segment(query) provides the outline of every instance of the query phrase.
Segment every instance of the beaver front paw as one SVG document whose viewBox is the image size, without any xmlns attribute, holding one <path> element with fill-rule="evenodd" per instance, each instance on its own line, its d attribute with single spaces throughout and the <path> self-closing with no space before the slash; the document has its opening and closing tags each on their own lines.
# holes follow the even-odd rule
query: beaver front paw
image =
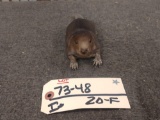
<svg viewBox="0 0 160 120">
<path fill-rule="evenodd" d="M 101 58 L 96 57 L 93 61 L 94 61 L 93 64 L 94 66 L 98 66 L 102 65 L 102 61 Z"/>
<path fill-rule="evenodd" d="M 78 69 L 78 63 L 76 62 L 70 62 L 70 68 L 74 70 Z"/>
</svg>

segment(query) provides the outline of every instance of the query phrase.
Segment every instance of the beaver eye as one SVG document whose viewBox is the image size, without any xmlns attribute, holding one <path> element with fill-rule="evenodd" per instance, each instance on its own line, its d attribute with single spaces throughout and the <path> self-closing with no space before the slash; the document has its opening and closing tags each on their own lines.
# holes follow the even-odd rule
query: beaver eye
<svg viewBox="0 0 160 120">
<path fill-rule="evenodd" d="M 93 40 L 88 41 L 91 43 L 92 41 Z"/>
<path fill-rule="evenodd" d="M 78 44 L 78 41 L 75 41 L 75 44 Z"/>
</svg>

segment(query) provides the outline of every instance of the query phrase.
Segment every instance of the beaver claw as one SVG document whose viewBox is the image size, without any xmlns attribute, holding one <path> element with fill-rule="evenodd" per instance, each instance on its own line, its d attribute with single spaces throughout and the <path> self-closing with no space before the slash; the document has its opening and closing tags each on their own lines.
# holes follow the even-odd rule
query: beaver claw
<svg viewBox="0 0 160 120">
<path fill-rule="evenodd" d="M 102 61 L 101 58 L 96 58 L 93 60 L 93 62 L 94 60 L 93 65 L 98 66 L 102 65 Z"/>
<path fill-rule="evenodd" d="M 74 70 L 78 69 L 78 63 L 76 62 L 71 62 L 70 64 L 70 68 Z"/>
</svg>

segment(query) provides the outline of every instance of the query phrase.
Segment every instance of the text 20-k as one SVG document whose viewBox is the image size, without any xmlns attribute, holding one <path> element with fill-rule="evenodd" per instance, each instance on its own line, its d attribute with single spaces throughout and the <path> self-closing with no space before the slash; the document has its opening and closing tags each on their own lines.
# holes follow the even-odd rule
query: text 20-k
<svg viewBox="0 0 160 120">
<path fill-rule="evenodd" d="M 56 89 L 60 89 L 59 90 L 58 94 L 61 95 L 62 91 L 63 91 L 65 95 L 68 95 L 72 92 L 70 91 L 77 90 L 81 90 L 82 93 L 89 93 L 92 91 L 90 90 L 91 84 L 89 83 L 85 83 L 87 84 L 82 85 L 84 84 L 80 84 L 79 86 L 75 85 L 75 86 L 71 88 L 67 85 L 63 86 L 58 86 L 53 88 L 56 90 Z"/>
</svg>

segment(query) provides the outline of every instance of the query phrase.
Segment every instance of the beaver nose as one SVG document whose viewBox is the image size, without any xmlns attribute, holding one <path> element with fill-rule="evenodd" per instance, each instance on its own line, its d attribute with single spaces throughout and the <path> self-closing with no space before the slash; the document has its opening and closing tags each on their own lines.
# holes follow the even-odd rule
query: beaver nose
<svg viewBox="0 0 160 120">
<path fill-rule="evenodd" d="M 89 51 L 86 49 L 81 49 L 81 53 L 83 54 L 85 54 Z"/>
</svg>

